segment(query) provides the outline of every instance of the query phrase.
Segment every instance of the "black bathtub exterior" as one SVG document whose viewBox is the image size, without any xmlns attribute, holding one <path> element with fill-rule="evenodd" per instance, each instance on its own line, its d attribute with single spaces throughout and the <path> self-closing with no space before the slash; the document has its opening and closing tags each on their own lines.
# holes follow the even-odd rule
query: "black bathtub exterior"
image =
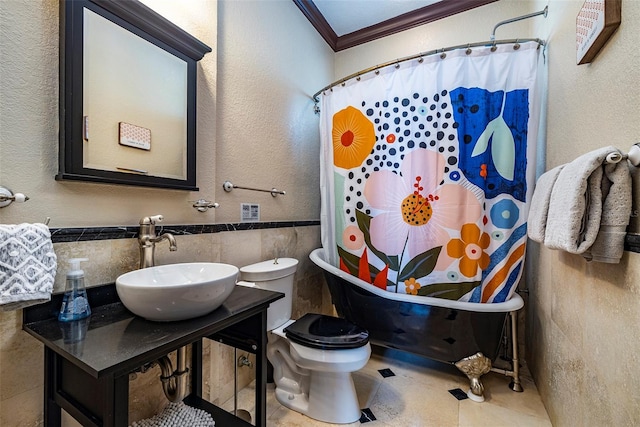
<svg viewBox="0 0 640 427">
<path fill-rule="evenodd" d="M 405 351 L 442 362 L 453 363 L 480 352 L 493 361 L 497 358 L 506 317 L 509 312 L 479 312 L 426 305 L 382 298 L 323 270 L 332 297 L 332 301 L 339 316 L 344 318 L 369 331 L 369 337 L 372 344 Z"/>
</svg>

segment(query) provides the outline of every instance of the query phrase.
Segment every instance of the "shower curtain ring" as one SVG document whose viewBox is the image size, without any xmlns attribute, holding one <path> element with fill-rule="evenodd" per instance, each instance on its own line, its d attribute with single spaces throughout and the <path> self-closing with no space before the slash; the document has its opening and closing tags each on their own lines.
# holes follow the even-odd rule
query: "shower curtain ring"
<svg viewBox="0 0 640 427">
<path fill-rule="evenodd" d="M 400 68 L 400 66 L 399 62 L 396 62 L 395 67 L 396 69 Z"/>
<path fill-rule="evenodd" d="M 421 56 L 418 60 L 419 63 L 422 63 L 424 60 L 423 56 L 422 58 Z"/>
<path fill-rule="evenodd" d="M 465 50 L 466 55 L 470 55 L 472 53 L 472 49 L 470 48 L 470 44 L 468 44 L 466 51 Z"/>
<path fill-rule="evenodd" d="M 497 49 L 496 41 L 494 39 L 492 46 L 490 50 L 492 51 L 490 52 L 495 52 Z"/>
<path fill-rule="evenodd" d="M 520 47 L 520 45 L 517 38 L 515 41 L 515 43 L 513 47 L 514 50 L 518 50 Z"/>
<path fill-rule="evenodd" d="M 445 59 L 447 55 L 446 55 L 444 47 L 441 52 L 442 52 L 440 56 L 441 59 Z"/>
</svg>

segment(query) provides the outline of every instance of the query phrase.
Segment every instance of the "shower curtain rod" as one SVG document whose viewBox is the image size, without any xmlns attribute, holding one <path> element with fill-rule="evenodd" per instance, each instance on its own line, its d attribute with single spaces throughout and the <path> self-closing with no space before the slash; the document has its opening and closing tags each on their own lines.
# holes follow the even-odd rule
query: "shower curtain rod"
<svg viewBox="0 0 640 427">
<path fill-rule="evenodd" d="M 432 50 L 394 60 L 371 67 L 349 75 L 326 86 L 317 92 L 311 97 L 316 104 L 320 102 L 318 96 L 323 92 L 354 78 L 357 78 L 367 73 L 374 71 L 393 65 L 399 66 L 400 63 L 415 59 L 421 59 L 424 57 L 440 53 L 442 58 L 446 57 L 446 52 L 464 48 L 467 48 L 467 54 L 471 54 L 471 47 L 492 46 L 492 50 L 496 50 L 496 45 L 503 44 L 515 44 L 514 49 L 519 49 L 519 43 L 530 42 L 532 41 L 544 46 L 546 41 L 538 38 L 519 38 L 517 39 L 494 40 L 470 43 Z"/>
<path fill-rule="evenodd" d="M 494 26 L 492 33 L 490 37 L 491 40 L 495 40 L 495 33 L 498 27 L 515 22 L 531 18 L 542 15 L 546 18 L 548 14 L 548 6 L 544 6 L 546 7 L 541 11 L 536 12 L 505 20 L 501 21 Z"/>
<path fill-rule="evenodd" d="M 471 43 L 464 45 L 459 45 L 425 52 L 391 61 L 371 67 L 350 75 L 335 82 L 321 89 L 312 96 L 314 103 L 319 103 L 318 97 L 321 93 L 347 81 L 367 73 L 373 71 L 392 65 L 399 66 L 399 63 L 428 56 L 435 54 L 440 53 L 442 58 L 446 57 L 445 52 L 463 48 L 467 48 L 466 54 L 471 54 L 471 47 L 487 46 L 491 45 L 494 51 L 497 44 L 505 44 L 514 43 L 519 47 L 518 42 L 524 42 L 535 41 L 540 45 L 546 45 L 543 40 L 536 38 L 511 39 L 495 41 L 495 35 L 496 29 L 501 26 L 522 20 L 531 18 L 542 15 L 546 18 L 548 14 L 548 5 L 541 11 L 532 13 L 501 21 L 494 26 L 491 36 L 489 41 Z M 316 112 L 318 112 L 318 108 L 316 104 Z"/>
</svg>

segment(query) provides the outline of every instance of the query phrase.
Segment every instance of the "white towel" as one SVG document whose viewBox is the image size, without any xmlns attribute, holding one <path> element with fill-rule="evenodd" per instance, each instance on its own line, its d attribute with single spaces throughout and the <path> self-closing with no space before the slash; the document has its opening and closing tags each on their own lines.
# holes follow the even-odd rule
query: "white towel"
<svg viewBox="0 0 640 427">
<path fill-rule="evenodd" d="M 537 242 L 544 243 L 545 234 L 550 200 L 553 187 L 561 170 L 563 169 L 564 165 L 560 165 L 542 174 L 536 183 L 534 192 L 531 201 L 527 224 L 527 229 L 528 237 Z"/>
<path fill-rule="evenodd" d="M 584 254 L 587 259 L 592 258 L 588 251 L 593 245 L 600 230 L 601 221 L 603 217 L 603 203 L 608 212 L 605 216 L 615 218 L 613 226 L 626 228 L 630 215 L 630 190 L 631 180 L 626 162 L 607 165 L 608 172 L 605 177 L 603 163 L 609 153 L 621 153 L 616 147 L 608 146 L 581 156 L 569 163 L 561 170 L 553 187 L 549 204 L 544 243 L 548 248 L 564 250 L 576 254 Z M 629 201 L 619 207 L 614 205 L 614 200 L 625 198 Z M 615 236 L 614 242 L 608 240 L 605 245 L 608 249 L 617 244 L 619 236 Z M 608 184 L 609 179 L 616 179 L 612 186 Z M 607 203 L 607 197 L 612 197 L 611 202 Z M 610 232 L 604 237 L 611 237 Z M 626 222 L 621 219 L 626 216 Z M 613 232 L 618 233 L 618 227 Z M 629 193 L 625 190 L 628 185 Z"/>
<path fill-rule="evenodd" d="M 56 273 L 57 261 L 48 227 L 43 224 L 29 224 L 7 225 L 0 224 L 0 309 L 4 311 L 15 310 L 50 300 Z"/>
</svg>

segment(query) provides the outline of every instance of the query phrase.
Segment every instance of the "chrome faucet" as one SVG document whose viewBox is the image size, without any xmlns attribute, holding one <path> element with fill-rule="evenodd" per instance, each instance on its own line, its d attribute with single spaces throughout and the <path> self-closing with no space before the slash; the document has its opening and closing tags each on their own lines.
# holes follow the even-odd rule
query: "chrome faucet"
<svg viewBox="0 0 640 427">
<path fill-rule="evenodd" d="M 163 219 L 163 215 L 156 215 L 154 216 L 145 217 L 140 220 L 140 226 L 138 240 L 140 248 L 140 261 L 139 268 L 142 269 L 147 267 L 151 267 L 155 265 L 155 244 L 165 240 L 169 241 L 170 251 L 177 251 L 177 246 L 175 238 L 171 233 L 165 233 L 158 236 L 156 233 L 155 226 L 157 222 L 161 222 Z"/>
</svg>

